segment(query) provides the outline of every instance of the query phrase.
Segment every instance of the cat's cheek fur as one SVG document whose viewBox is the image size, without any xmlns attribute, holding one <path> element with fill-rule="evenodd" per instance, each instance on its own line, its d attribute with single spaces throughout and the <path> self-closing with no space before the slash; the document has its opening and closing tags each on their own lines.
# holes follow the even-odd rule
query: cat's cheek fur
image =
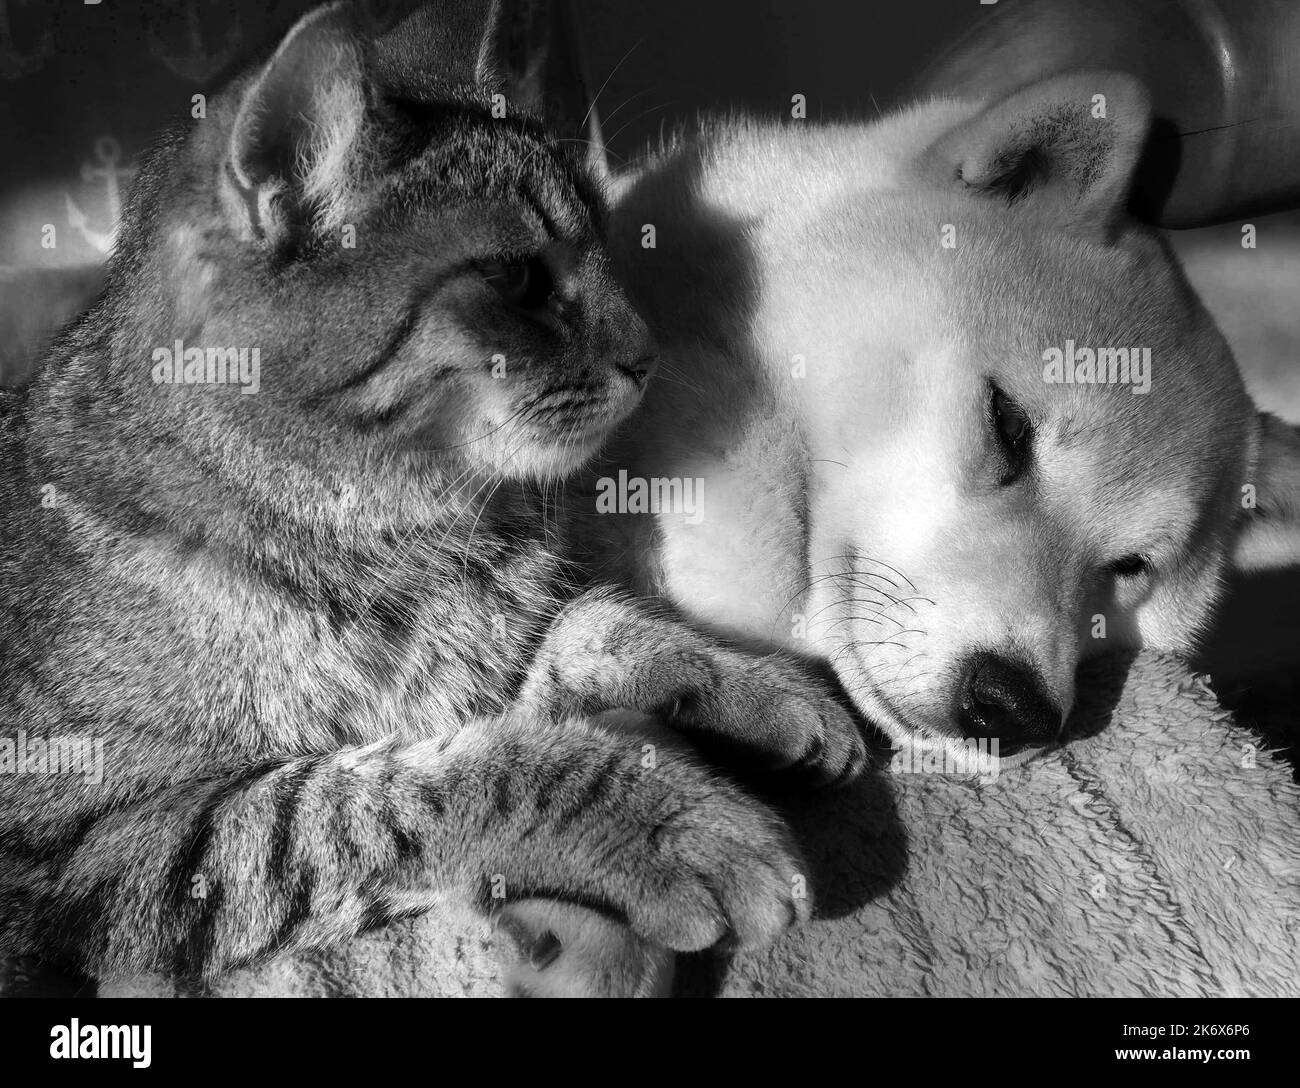
<svg viewBox="0 0 1300 1088">
<path fill-rule="evenodd" d="M 489 440 L 484 454 L 492 471 L 503 478 L 538 483 L 548 483 L 564 479 L 572 475 L 591 459 L 598 449 L 602 435 L 597 433 L 564 440 L 529 438 L 524 440 L 506 435 Z"/>
<path fill-rule="evenodd" d="M 640 403 L 641 394 L 628 383 L 612 387 L 599 413 L 556 424 L 528 420 L 526 407 L 515 407 L 499 412 L 496 420 L 476 424 L 477 435 L 466 436 L 465 447 L 471 459 L 502 478 L 532 482 L 549 483 L 571 477 L 592 459 L 613 430 L 629 416 Z"/>
</svg>

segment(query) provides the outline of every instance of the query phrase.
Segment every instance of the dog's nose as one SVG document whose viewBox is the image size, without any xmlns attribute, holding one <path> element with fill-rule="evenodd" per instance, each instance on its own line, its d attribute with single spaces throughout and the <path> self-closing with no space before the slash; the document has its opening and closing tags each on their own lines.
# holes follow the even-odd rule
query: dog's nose
<svg viewBox="0 0 1300 1088">
<path fill-rule="evenodd" d="M 1062 712 L 1048 694 L 1034 670 L 1022 664 L 985 651 L 975 655 L 968 664 L 962 684 L 959 717 L 966 737 L 997 738 L 1002 754 L 1009 754 L 1020 747 L 1046 744 L 1056 738 L 1062 723 Z"/>
</svg>

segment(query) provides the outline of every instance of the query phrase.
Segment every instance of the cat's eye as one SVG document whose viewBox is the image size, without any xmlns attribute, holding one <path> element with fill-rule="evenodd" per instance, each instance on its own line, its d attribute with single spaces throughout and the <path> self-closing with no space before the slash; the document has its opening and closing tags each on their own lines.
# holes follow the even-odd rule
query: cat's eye
<svg viewBox="0 0 1300 1088">
<path fill-rule="evenodd" d="M 993 385 L 990 389 L 989 412 L 992 426 L 997 436 L 1004 464 L 1000 482 L 1005 485 L 1014 482 L 1024 471 L 1028 462 L 1032 429 L 1029 418 L 1023 409 L 997 386 Z"/>
<path fill-rule="evenodd" d="M 555 293 L 554 282 L 544 262 L 537 257 L 493 261 L 481 267 L 483 277 L 509 305 L 526 310 L 536 310 L 544 307 Z"/>
<path fill-rule="evenodd" d="M 1139 554 L 1131 554 L 1117 560 L 1110 564 L 1110 572 L 1120 578 L 1134 578 L 1148 572 L 1150 568 L 1149 561 L 1143 556 Z"/>
</svg>

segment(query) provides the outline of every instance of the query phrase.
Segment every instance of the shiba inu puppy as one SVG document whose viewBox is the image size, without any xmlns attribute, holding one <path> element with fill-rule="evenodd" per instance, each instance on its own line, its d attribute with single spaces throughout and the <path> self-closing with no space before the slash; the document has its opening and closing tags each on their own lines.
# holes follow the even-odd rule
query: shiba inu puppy
<svg viewBox="0 0 1300 1088">
<path fill-rule="evenodd" d="M 663 367 L 635 428 L 611 452 L 595 488 L 612 478 L 702 481 L 703 508 L 592 516 L 595 565 L 646 593 L 666 596 L 704 626 L 826 660 L 860 711 L 898 742 L 956 750 L 973 737 L 994 741 L 1005 758 L 1053 743 L 1074 700 L 1076 668 L 1091 654 L 1140 644 L 1186 652 L 1208 624 L 1229 570 L 1295 562 L 1300 440 L 1249 401 L 1229 350 L 1160 236 L 1126 216 L 1125 201 L 1149 126 L 1148 96 L 1131 76 L 1088 70 L 1051 78 L 991 103 L 935 99 L 870 125 L 717 123 L 669 151 L 625 185 L 610 230 L 617 271 L 663 347 Z"/>
</svg>

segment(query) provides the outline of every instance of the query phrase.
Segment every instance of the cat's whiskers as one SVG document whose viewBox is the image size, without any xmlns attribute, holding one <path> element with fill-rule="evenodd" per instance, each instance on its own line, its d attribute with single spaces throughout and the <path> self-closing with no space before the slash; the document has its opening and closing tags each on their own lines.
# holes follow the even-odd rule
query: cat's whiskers
<svg viewBox="0 0 1300 1088">
<path fill-rule="evenodd" d="M 641 37 L 629 48 L 614 66 L 593 97 L 587 110 L 577 127 L 581 131 L 586 129 L 587 123 L 597 108 L 600 97 L 619 70 L 637 48 L 644 43 L 645 39 Z"/>
<path fill-rule="evenodd" d="M 379 580 L 372 593 L 360 596 L 357 601 L 357 614 L 363 614 L 372 608 L 384 592 L 396 584 L 396 580 L 406 569 L 408 562 L 421 546 L 421 535 L 426 526 L 417 522 L 409 526 L 395 544 L 386 564 L 386 574 Z M 443 496 L 455 495 L 458 500 L 462 498 L 461 493 L 480 469 L 472 465 L 464 470 L 451 482 L 442 486 Z M 465 512 L 473 505 L 474 495 L 455 512 L 442 541 L 431 552 L 436 553 Z M 482 491 L 484 484 L 480 482 L 475 491 L 475 496 Z"/>
<path fill-rule="evenodd" d="M 487 495 L 478 505 L 478 511 L 470 527 L 462 557 L 462 583 L 467 585 L 469 578 L 468 566 L 470 552 L 473 546 L 474 534 L 476 530 L 484 512 L 491 503 L 497 492 L 505 482 L 505 477 L 497 477 Z"/>
<path fill-rule="evenodd" d="M 655 381 L 662 381 L 680 386 L 702 396 L 706 396 L 704 388 L 692 382 L 681 376 L 681 371 L 666 362 L 661 360 L 653 379 Z"/>
<path fill-rule="evenodd" d="M 461 449 L 483 440 L 491 437 L 515 421 L 525 412 L 531 408 L 532 404 L 524 404 L 499 424 L 488 431 L 462 442 L 440 447 L 421 447 L 419 452 L 434 453 L 445 452 L 457 449 Z"/>
<path fill-rule="evenodd" d="M 627 106 L 643 95 L 652 88 L 644 87 L 639 90 L 634 92 L 628 96 L 616 107 L 601 119 L 604 124 L 610 123 L 617 114 Z"/>
<path fill-rule="evenodd" d="M 581 137 L 554 137 L 550 142 L 555 145 L 574 143 L 582 145 L 590 149 L 598 151 L 608 157 L 616 158 L 620 166 L 624 165 L 629 161 L 626 157 L 618 155 L 596 141 Z"/>
<path fill-rule="evenodd" d="M 508 478 L 502 470 L 516 457 L 528 440 L 528 435 L 522 435 L 511 450 L 504 455 L 501 468 L 479 484 L 472 495 L 457 512 L 447 527 L 442 537 L 432 550 L 433 555 L 439 553 L 456 527 L 467 511 L 477 508 L 477 512 L 468 535 L 462 559 L 462 573 L 464 578 L 468 579 L 468 556 L 474 533 L 484 512 L 499 488 Z M 479 499 L 490 486 L 489 491 L 485 498 Z"/>
<path fill-rule="evenodd" d="M 612 134 L 608 138 L 609 141 L 613 141 L 624 131 L 629 127 L 650 114 L 656 111 L 670 108 L 673 104 L 672 102 L 662 103 L 662 104 L 650 107 L 630 119 Z"/>
</svg>

